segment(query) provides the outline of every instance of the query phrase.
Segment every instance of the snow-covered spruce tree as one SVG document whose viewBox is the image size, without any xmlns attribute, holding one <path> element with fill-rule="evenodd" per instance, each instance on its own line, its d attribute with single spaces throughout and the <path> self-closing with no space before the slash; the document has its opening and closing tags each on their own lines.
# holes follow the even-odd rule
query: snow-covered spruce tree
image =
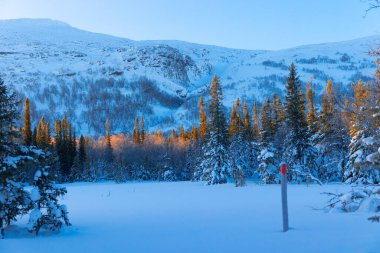
<svg viewBox="0 0 380 253">
<path fill-rule="evenodd" d="M 347 148 L 349 143 L 348 134 L 348 121 L 343 110 L 340 108 L 338 103 L 339 99 L 339 94 L 335 91 L 331 79 L 327 83 L 326 89 L 322 100 L 320 116 L 318 122 L 314 122 L 313 117 L 308 117 L 309 130 L 313 135 L 313 142 L 318 150 L 318 162 L 319 166 L 318 173 L 320 179 L 324 181 L 342 181 L 342 178 L 348 150 Z M 318 131 L 314 133 L 315 124 L 318 124 Z"/>
<path fill-rule="evenodd" d="M 246 175 L 250 176 L 250 169 L 252 168 L 251 163 L 251 149 L 248 141 L 244 140 L 244 133 L 240 132 L 232 136 L 231 143 L 229 149 L 229 156 L 232 162 L 232 176 L 234 180 L 237 187 L 245 185 L 245 179 Z"/>
<path fill-rule="evenodd" d="M 16 221 L 17 217 L 27 212 L 29 203 L 29 195 L 24 189 L 22 184 L 17 181 L 17 175 L 20 171 L 18 164 L 27 157 L 19 155 L 23 147 L 15 143 L 15 138 L 18 137 L 18 131 L 15 130 L 15 121 L 18 116 L 15 93 L 10 93 L 5 85 L 3 80 L 0 79 L 0 229 L 1 235 L 4 239 L 5 228 L 11 224 L 11 222 Z"/>
<path fill-rule="evenodd" d="M 378 86 L 371 87 L 369 83 L 364 85 L 362 81 L 357 82 L 359 83 L 353 85 L 355 97 L 351 114 L 350 130 L 351 142 L 349 146 L 349 159 L 346 166 L 344 177 L 347 183 L 372 184 L 376 184 L 380 183 L 379 157 L 378 148 L 380 145 L 379 137 L 380 138 L 379 128 L 380 124 L 379 116 L 378 95 Z"/>
<path fill-rule="evenodd" d="M 261 122 L 260 135 L 260 145 L 259 143 L 260 152 L 258 155 L 258 160 L 259 164 L 258 168 L 260 175 L 262 181 L 267 184 L 277 183 L 279 182 L 278 169 L 276 165 L 276 160 L 275 158 L 276 150 L 273 146 L 274 139 L 276 130 L 275 125 L 276 120 L 272 105 L 270 98 L 267 98 L 261 109 L 261 114 L 260 118 Z"/>
<path fill-rule="evenodd" d="M 202 173 L 202 169 L 200 165 L 203 157 L 202 150 L 208 126 L 207 125 L 207 118 L 205 110 L 205 105 L 203 96 L 200 97 L 199 106 L 199 131 L 198 138 L 194 141 L 190 143 L 190 145 L 187 156 L 187 165 L 188 169 L 192 170 L 193 175 L 192 176 L 192 181 L 196 181 L 200 180 Z"/>
<path fill-rule="evenodd" d="M 228 134 L 225 116 L 223 111 L 222 100 L 223 99 L 221 86 L 217 76 L 214 76 L 211 85 L 211 99 L 209 107 L 209 116 L 208 128 L 202 148 L 203 152 L 203 159 L 200 165 L 201 171 L 200 179 L 207 182 L 207 184 L 217 184 L 226 183 L 228 178 L 231 173 L 229 163 L 227 145 L 228 147 Z"/>
<path fill-rule="evenodd" d="M 289 166 L 289 180 L 297 182 L 306 182 L 313 179 L 316 179 L 317 175 L 317 167 L 315 162 L 316 150 L 310 145 L 310 141 L 308 133 L 308 128 L 306 120 L 305 110 L 303 97 L 301 91 L 301 83 L 297 74 L 296 69 L 294 64 L 291 64 L 290 71 L 287 82 L 287 89 L 285 109 L 286 113 L 285 121 L 287 133 L 285 144 L 286 145 L 284 155 L 285 160 Z"/>
<path fill-rule="evenodd" d="M 33 208 L 29 215 L 28 230 L 31 232 L 35 232 L 37 236 L 41 229 L 47 229 L 53 231 L 60 230 L 63 224 L 68 226 L 71 225 L 68 218 L 67 206 L 59 204 L 58 199 L 67 193 L 67 190 L 63 187 L 55 186 L 48 171 L 50 167 L 42 165 L 45 166 L 36 171 L 34 178 L 34 187 L 31 192 L 30 196 L 33 203 Z M 47 163 L 55 157 L 48 151 L 43 156 L 44 162 L 41 161 L 41 164 Z"/>
</svg>

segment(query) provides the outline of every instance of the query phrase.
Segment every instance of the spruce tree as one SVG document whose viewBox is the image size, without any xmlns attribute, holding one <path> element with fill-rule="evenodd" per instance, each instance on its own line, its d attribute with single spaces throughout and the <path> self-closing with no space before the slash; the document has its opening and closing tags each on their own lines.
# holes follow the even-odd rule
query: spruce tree
<svg viewBox="0 0 380 253">
<path fill-rule="evenodd" d="M 275 129 L 279 129 L 282 125 L 284 120 L 284 110 L 283 110 L 281 98 L 274 93 L 272 103 L 272 108 L 274 116 L 274 121 Z"/>
<path fill-rule="evenodd" d="M 296 69 L 294 64 L 291 64 L 290 71 L 287 81 L 286 107 L 285 105 L 286 113 L 286 118 L 285 120 L 287 131 L 285 155 L 286 161 L 290 168 L 290 178 L 298 182 L 303 181 L 310 177 L 315 176 L 316 165 L 315 162 L 316 151 L 311 147 L 308 132 L 308 128 L 306 118 L 304 111 L 303 96 L 301 92 L 301 83 L 297 74 Z"/>
<path fill-rule="evenodd" d="M 233 106 L 231 112 L 230 122 L 229 131 L 230 136 L 232 137 L 236 134 L 238 126 L 237 125 L 237 114 L 235 106 Z"/>
<path fill-rule="evenodd" d="M 277 115 L 275 113 L 275 108 L 274 103 L 272 103 L 269 96 L 261 108 L 260 125 L 260 140 L 259 147 L 260 151 L 257 158 L 259 163 L 258 170 L 262 181 L 267 184 L 278 183 L 278 171 L 276 166 L 275 161 L 276 150 L 273 144 L 275 136 L 276 130 Z M 274 101 L 277 101 L 276 97 L 274 97 Z"/>
<path fill-rule="evenodd" d="M 59 158 L 60 170 L 62 176 L 60 180 L 64 181 L 69 181 L 72 175 L 72 168 L 76 155 L 75 131 L 72 129 L 72 125 L 68 121 L 66 114 L 61 121 L 55 121 L 55 148 L 57 152 Z"/>
<path fill-rule="evenodd" d="M 146 138 L 145 126 L 145 122 L 143 117 L 141 117 L 140 122 L 140 137 L 139 135 L 140 144 L 143 144 Z"/>
<path fill-rule="evenodd" d="M 48 167 L 46 166 L 36 171 L 34 178 L 34 187 L 31 193 L 31 198 L 33 202 L 33 209 L 29 215 L 28 230 L 31 232 L 35 232 L 37 236 L 41 228 L 43 228 L 54 231 L 60 230 L 63 224 L 67 225 L 67 226 L 71 225 L 68 218 L 68 214 L 66 206 L 58 204 L 58 198 L 66 194 L 67 190 L 63 187 L 58 187 L 54 185 L 52 181 L 51 176 L 48 171 Z"/>
<path fill-rule="evenodd" d="M 135 144 L 139 144 L 140 142 L 140 133 L 139 120 L 137 116 L 136 115 L 135 122 L 135 126 L 133 132 L 133 140 Z"/>
<path fill-rule="evenodd" d="M 226 148 L 228 144 L 228 133 L 222 103 L 223 98 L 221 85 L 216 75 L 214 76 L 211 85 L 211 99 L 209 107 L 209 111 L 210 119 L 208 123 L 208 128 L 205 142 L 202 148 L 204 153 L 203 160 L 201 164 L 202 171 L 200 179 L 207 182 L 207 184 L 218 184 L 227 182 L 227 177 L 231 174 L 230 169 L 227 149 Z"/>
<path fill-rule="evenodd" d="M 236 127 L 236 133 L 240 133 L 242 131 L 243 121 L 242 123 L 241 108 L 241 103 L 239 98 L 238 97 L 235 103 L 236 113 L 235 123 Z"/>
<path fill-rule="evenodd" d="M 186 141 L 187 137 L 186 139 L 186 134 L 183 124 L 181 124 L 180 127 L 180 140 L 182 141 Z"/>
<path fill-rule="evenodd" d="M 24 186 L 17 181 L 18 174 L 20 173 L 20 168 L 18 164 L 23 157 L 29 157 L 27 156 L 20 156 L 20 152 L 24 149 L 22 147 L 20 151 L 20 146 L 15 143 L 14 140 L 19 135 L 15 128 L 15 122 L 18 117 L 17 102 L 15 93 L 11 93 L 5 85 L 3 80 L 0 78 L 0 169 L 0 229 L 1 235 L 4 239 L 5 228 L 18 218 L 18 216 L 26 213 L 28 209 L 26 206 L 28 199 L 28 195 L 24 188 Z"/>
<path fill-rule="evenodd" d="M 353 85 L 355 97 L 351 114 L 350 131 L 351 141 L 349 147 L 349 158 L 344 175 L 344 179 L 349 183 L 372 184 L 376 184 L 380 183 L 379 158 L 378 148 L 380 144 L 379 121 L 378 117 L 375 115 L 380 115 L 377 103 L 378 103 L 378 90 L 370 87 L 370 83 L 364 84 L 360 79 L 358 83 Z"/>
<path fill-rule="evenodd" d="M 248 108 L 246 101 L 244 101 L 243 108 L 243 134 L 244 138 L 246 141 L 250 141 L 252 140 L 252 136 L 251 121 Z"/>
<path fill-rule="evenodd" d="M 32 135 L 31 125 L 30 114 L 30 103 L 28 98 L 26 98 L 24 108 L 24 114 L 23 133 L 23 137 L 25 145 L 29 146 L 33 144 Z"/>
<path fill-rule="evenodd" d="M 267 146 L 273 141 L 276 129 L 275 128 L 275 119 L 273 111 L 273 108 L 269 97 L 263 105 L 261 111 L 261 118 L 260 116 L 261 122 L 261 127 L 260 131 L 261 141 Z"/>
<path fill-rule="evenodd" d="M 37 129 L 36 139 L 36 143 L 39 148 L 45 148 L 46 144 L 45 137 L 45 127 L 44 116 L 42 116 L 38 124 Z"/>
<path fill-rule="evenodd" d="M 308 85 L 306 94 L 307 104 L 308 113 L 307 114 L 307 120 L 309 132 L 311 136 L 312 136 L 317 133 L 318 129 L 319 131 L 317 115 L 315 107 L 315 93 L 312 88 L 311 84 L 309 85 Z"/>
<path fill-rule="evenodd" d="M 193 126 L 191 130 L 190 136 L 190 140 L 193 141 L 197 141 L 198 139 L 198 134 L 199 136 L 198 130 L 196 126 Z"/>
<path fill-rule="evenodd" d="M 259 140 L 260 136 L 259 118 L 259 114 L 258 107 L 256 102 L 254 102 L 253 113 L 253 121 L 252 136 L 253 140 L 257 142 Z"/>
<path fill-rule="evenodd" d="M 48 121 L 45 126 L 45 131 L 44 135 L 45 135 L 44 137 L 45 143 L 47 147 L 50 147 L 51 143 L 51 136 L 50 131 L 51 131 L 50 127 L 50 123 Z"/>
<path fill-rule="evenodd" d="M 322 99 L 321 110 L 319 117 L 319 121 L 314 123 L 320 126 L 317 132 L 314 136 L 313 141 L 314 145 L 318 148 L 319 157 L 318 158 L 320 166 L 319 167 L 319 178 L 325 181 L 342 181 L 342 177 L 345 166 L 347 154 L 347 148 L 349 144 L 348 137 L 348 129 L 347 120 L 345 120 L 345 112 L 338 103 L 339 94 L 335 91 L 331 79 L 327 83 L 325 91 Z M 311 124 L 309 124 L 309 129 L 312 129 Z"/>
<path fill-rule="evenodd" d="M 79 141 L 79 150 L 78 154 L 79 160 L 82 166 L 84 166 L 85 163 L 87 159 L 86 149 L 85 144 L 86 146 L 86 142 L 85 139 L 83 135 L 81 135 Z"/>
<path fill-rule="evenodd" d="M 201 97 L 199 103 L 200 116 L 199 114 L 200 121 L 199 134 L 201 138 L 205 138 L 204 137 L 207 131 L 207 122 L 205 108 L 204 100 L 202 96 Z"/>
<path fill-rule="evenodd" d="M 113 150 L 111 142 L 110 124 L 108 119 L 107 118 L 106 125 L 106 144 L 105 153 L 106 161 L 108 162 L 112 162 L 113 160 Z"/>
<path fill-rule="evenodd" d="M 35 127 L 33 128 L 32 137 L 32 144 L 33 146 L 37 146 L 37 127 Z"/>
</svg>

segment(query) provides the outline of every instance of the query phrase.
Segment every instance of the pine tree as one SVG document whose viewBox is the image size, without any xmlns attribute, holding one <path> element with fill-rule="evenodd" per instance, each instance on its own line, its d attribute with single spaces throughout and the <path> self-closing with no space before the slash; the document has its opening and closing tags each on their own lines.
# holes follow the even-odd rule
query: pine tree
<svg viewBox="0 0 380 253">
<path fill-rule="evenodd" d="M 25 145 L 29 146 L 33 144 L 32 141 L 32 132 L 31 128 L 30 111 L 30 103 L 28 97 L 25 101 L 24 112 L 24 118 L 23 133 L 23 137 Z"/>
<path fill-rule="evenodd" d="M 199 114 L 200 120 L 199 134 L 201 138 L 205 138 L 204 137 L 207 131 L 207 122 L 205 110 L 205 106 L 203 97 L 201 96 L 199 103 L 200 115 Z"/>
<path fill-rule="evenodd" d="M 227 146 L 228 134 L 225 117 L 223 110 L 222 101 L 223 98 L 221 85 L 217 77 L 215 75 L 211 84 L 211 99 L 209 109 L 210 120 L 208 123 L 207 137 L 203 146 L 202 149 L 204 153 L 203 160 L 201 164 L 201 168 L 202 170 L 200 178 L 208 184 L 215 184 L 226 183 L 230 172 L 230 168 L 228 159 L 228 155 L 226 147 Z"/>
</svg>

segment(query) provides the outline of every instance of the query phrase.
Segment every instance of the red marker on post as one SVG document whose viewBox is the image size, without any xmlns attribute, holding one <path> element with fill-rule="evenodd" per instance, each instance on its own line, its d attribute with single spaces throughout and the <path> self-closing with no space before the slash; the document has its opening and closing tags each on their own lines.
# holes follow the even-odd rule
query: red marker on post
<svg viewBox="0 0 380 253">
<path fill-rule="evenodd" d="M 285 163 L 281 163 L 280 165 L 281 179 L 281 190 L 282 202 L 282 206 L 283 226 L 283 232 L 289 231 L 287 230 L 289 229 L 288 222 L 288 213 L 287 194 L 287 166 Z"/>
</svg>

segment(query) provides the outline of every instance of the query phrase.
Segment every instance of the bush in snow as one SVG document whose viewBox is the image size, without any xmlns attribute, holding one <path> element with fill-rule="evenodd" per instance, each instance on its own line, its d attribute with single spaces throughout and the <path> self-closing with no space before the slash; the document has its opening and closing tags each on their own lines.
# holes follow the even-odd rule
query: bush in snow
<svg viewBox="0 0 380 253">
<path fill-rule="evenodd" d="M 327 209 L 332 212 L 354 212 L 358 211 L 365 212 L 371 212 L 373 213 L 380 212 L 380 188 L 375 189 L 363 188 L 352 188 L 351 192 L 345 193 L 338 193 L 340 194 L 332 193 L 324 193 L 332 197 L 328 202 Z"/>
<path fill-rule="evenodd" d="M 71 225 L 68 218 L 68 213 L 65 205 L 60 205 L 57 199 L 67 193 L 66 188 L 54 186 L 52 182 L 47 171 L 45 167 L 44 169 L 36 171 L 34 179 L 35 180 L 34 187 L 31 192 L 31 199 L 33 202 L 33 209 L 30 214 L 29 218 L 28 227 L 29 232 L 35 232 L 37 236 L 41 228 L 49 229 L 53 231 L 60 230 L 63 224 L 67 225 Z"/>
<path fill-rule="evenodd" d="M 278 168 L 275 164 L 275 158 L 274 160 L 275 154 L 275 150 L 272 148 L 263 148 L 265 149 L 261 150 L 259 157 L 258 155 L 259 164 L 259 168 L 260 176 L 262 180 L 265 184 L 275 184 L 280 183 L 280 179 L 279 175 Z"/>
</svg>

